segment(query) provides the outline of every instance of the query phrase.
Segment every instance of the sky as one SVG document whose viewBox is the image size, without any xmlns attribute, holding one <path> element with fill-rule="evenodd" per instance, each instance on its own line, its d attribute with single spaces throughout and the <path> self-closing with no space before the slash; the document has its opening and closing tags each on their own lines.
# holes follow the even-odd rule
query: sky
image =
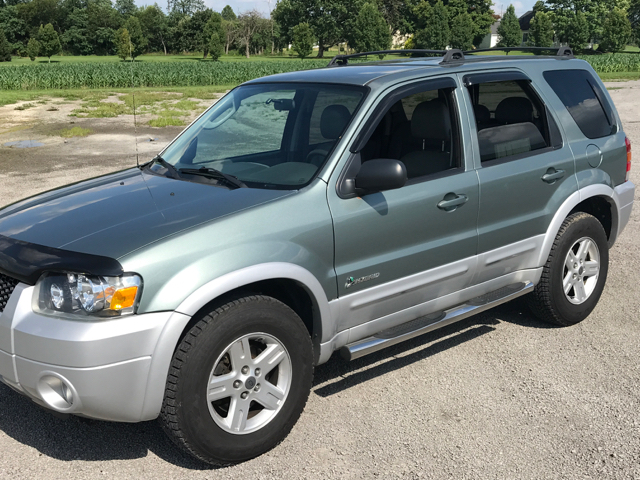
<svg viewBox="0 0 640 480">
<path fill-rule="evenodd" d="M 219 12 L 228 4 L 232 7 L 236 14 L 242 12 L 255 9 L 267 16 L 269 13 L 269 0 L 204 0 L 207 7 Z M 513 3 L 517 16 L 520 16 L 533 8 L 535 0 L 494 0 L 494 10 L 498 15 L 507 8 L 510 3 Z M 166 0 L 136 0 L 136 4 L 140 6 L 145 5 L 150 5 L 156 2 L 166 11 Z M 276 0 L 270 0 L 271 9 L 275 8 Z"/>
</svg>

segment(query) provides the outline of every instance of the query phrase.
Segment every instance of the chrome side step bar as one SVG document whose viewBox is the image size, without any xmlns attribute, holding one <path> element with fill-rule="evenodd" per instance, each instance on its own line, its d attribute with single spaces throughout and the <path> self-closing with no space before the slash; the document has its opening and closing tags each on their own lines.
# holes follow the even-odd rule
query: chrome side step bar
<svg viewBox="0 0 640 480">
<path fill-rule="evenodd" d="M 474 298 L 463 304 L 443 312 L 438 312 L 411 321 L 383 331 L 375 335 L 344 346 L 340 350 L 341 356 L 346 360 L 350 361 L 435 330 L 477 314 L 531 292 L 534 287 L 532 282 L 523 282 L 510 285 L 484 295 Z"/>
</svg>

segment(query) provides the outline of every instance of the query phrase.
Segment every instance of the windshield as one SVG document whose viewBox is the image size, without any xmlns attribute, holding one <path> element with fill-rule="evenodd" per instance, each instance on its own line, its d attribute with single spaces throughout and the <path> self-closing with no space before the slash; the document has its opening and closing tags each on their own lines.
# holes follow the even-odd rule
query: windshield
<svg viewBox="0 0 640 480">
<path fill-rule="evenodd" d="M 259 84 L 238 87 L 220 100 L 163 152 L 162 157 L 178 171 L 185 169 L 214 169 L 238 179 L 253 188 L 276 188 L 295 189 L 309 183 L 323 164 L 344 132 L 365 94 L 365 89 L 361 87 L 315 84 Z M 156 165 L 152 169 L 162 168 Z"/>
</svg>

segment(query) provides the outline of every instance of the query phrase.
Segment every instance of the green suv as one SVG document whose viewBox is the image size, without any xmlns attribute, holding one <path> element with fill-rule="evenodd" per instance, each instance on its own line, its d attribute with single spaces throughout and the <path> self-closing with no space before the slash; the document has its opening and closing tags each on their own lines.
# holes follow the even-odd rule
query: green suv
<svg viewBox="0 0 640 480">
<path fill-rule="evenodd" d="M 302 412 L 311 388 L 314 366 L 326 362 L 336 350 L 350 360 L 438 328 L 524 295 L 537 317 L 564 327 L 584 320 L 596 306 L 607 278 L 608 252 L 629 220 L 636 187 L 628 180 L 632 151 L 610 97 L 590 66 L 563 47 L 554 56 L 486 56 L 452 50 L 432 56 L 363 63 L 346 56 L 336 57 L 328 68 L 277 75 L 244 83 L 219 100 L 149 163 L 31 197 L 0 210 L 0 381 L 55 412 L 121 422 L 140 422 L 159 417 L 169 436 L 189 453 L 211 464 L 224 465 L 244 461 L 273 448 L 288 434 Z"/>
</svg>

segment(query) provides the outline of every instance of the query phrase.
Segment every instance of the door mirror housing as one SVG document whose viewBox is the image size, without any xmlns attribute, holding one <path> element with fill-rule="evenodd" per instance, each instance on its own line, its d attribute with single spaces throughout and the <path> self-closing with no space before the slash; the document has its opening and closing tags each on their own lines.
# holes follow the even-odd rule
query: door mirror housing
<svg viewBox="0 0 640 480">
<path fill-rule="evenodd" d="M 405 165 L 400 160 L 390 159 L 374 159 L 364 162 L 361 166 L 360 170 L 355 178 L 355 186 L 359 194 L 367 194 L 401 188 L 407 183 L 407 173 Z"/>
</svg>

